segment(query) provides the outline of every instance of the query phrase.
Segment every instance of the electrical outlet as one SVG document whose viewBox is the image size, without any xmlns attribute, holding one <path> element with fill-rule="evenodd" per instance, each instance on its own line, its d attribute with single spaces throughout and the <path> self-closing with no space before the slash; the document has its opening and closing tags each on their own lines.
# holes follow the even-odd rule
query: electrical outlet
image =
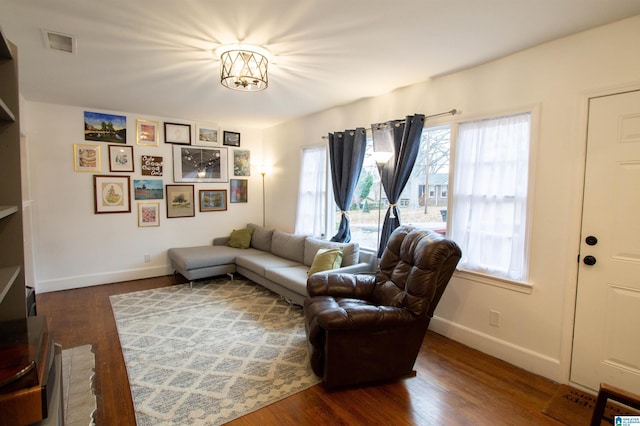
<svg viewBox="0 0 640 426">
<path fill-rule="evenodd" d="M 490 310 L 489 320 L 489 324 L 492 326 L 499 328 L 500 326 L 501 321 L 500 312 L 494 310 Z"/>
<path fill-rule="evenodd" d="M 150 254 L 145 254 L 144 257 L 144 261 L 145 263 L 149 263 L 151 262 L 151 258 Z"/>
</svg>

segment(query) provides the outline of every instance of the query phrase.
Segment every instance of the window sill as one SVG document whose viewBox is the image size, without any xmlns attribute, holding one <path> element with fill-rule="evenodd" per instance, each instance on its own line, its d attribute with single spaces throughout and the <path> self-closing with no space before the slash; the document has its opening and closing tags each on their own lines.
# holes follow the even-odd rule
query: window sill
<svg viewBox="0 0 640 426">
<path fill-rule="evenodd" d="M 457 269 L 454 273 L 455 277 L 490 286 L 497 287 L 526 294 L 531 294 L 533 290 L 533 284 L 505 279 L 476 272 L 461 270 Z"/>
</svg>

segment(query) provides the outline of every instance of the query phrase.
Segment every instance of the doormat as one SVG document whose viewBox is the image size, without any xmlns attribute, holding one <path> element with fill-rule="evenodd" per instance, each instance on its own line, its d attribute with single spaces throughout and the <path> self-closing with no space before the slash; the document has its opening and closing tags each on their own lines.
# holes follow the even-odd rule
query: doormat
<svg viewBox="0 0 640 426">
<path fill-rule="evenodd" d="M 543 413 L 569 426 L 580 426 L 590 424 L 591 417 L 596 400 L 596 396 L 571 387 L 566 385 L 561 385 L 543 410 Z M 627 415 L 631 414 L 635 415 L 639 413 L 609 400 L 606 405 L 602 425 L 606 425 L 613 424 L 613 418 L 617 415 Z"/>
</svg>

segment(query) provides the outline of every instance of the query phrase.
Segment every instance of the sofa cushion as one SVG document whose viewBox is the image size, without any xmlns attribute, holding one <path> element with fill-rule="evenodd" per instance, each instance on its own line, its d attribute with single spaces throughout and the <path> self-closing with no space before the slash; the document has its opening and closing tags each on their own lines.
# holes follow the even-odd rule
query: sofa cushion
<svg viewBox="0 0 640 426">
<path fill-rule="evenodd" d="M 306 297 L 308 296 L 306 287 L 308 266 L 303 265 L 291 267 L 277 267 L 265 270 L 265 278 L 275 282 L 293 291 Z"/>
<path fill-rule="evenodd" d="M 253 229 L 253 233 L 251 237 L 251 247 L 261 250 L 270 252 L 272 243 L 273 229 L 269 229 L 255 224 L 249 223 L 247 226 L 248 228 Z"/>
<path fill-rule="evenodd" d="M 265 270 L 272 268 L 284 267 L 288 267 L 300 265 L 300 263 L 298 262 L 282 258 L 273 254 L 256 250 L 246 255 L 239 253 L 235 261 L 237 266 L 247 269 L 261 276 L 265 276 Z"/>
<path fill-rule="evenodd" d="M 250 247 L 251 237 L 252 237 L 253 229 L 249 228 L 242 228 L 244 229 L 234 230 L 231 233 L 230 238 L 227 244 L 230 247 L 246 249 Z"/>
<path fill-rule="evenodd" d="M 278 256 L 301 263 L 303 263 L 304 259 L 305 241 L 306 237 L 302 235 L 291 234 L 277 230 L 273 231 L 271 250 L 272 253 Z"/>
<path fill-rule="evenodd" d="M 304 264 L 310 266 L 312 265 L 315 256 L 319 249 L 334 248 L 342 247 L 343 251 L 342 266 L 349 266 L 357 264 L 359 261 L 359 244 L 354 242 L 348 243 L 341 243 L 328 241 L 310 237 L 305 238 L 304 257 Z"/>
<path fill-rule="evenodd" d="M 189 270 L 219 265 L 230 264 L 234 263 L 239 250 L 237 249 L 225 246 L 199 246 L 193 247 L 172 248 L 168 250 L 168 256 L 173 264 L 184 270 Z"/>
<path fill-rule="evenodd" d="M 335 248 L 319 249 L 308 272 L 309 276 L 315 273 L 339 268 L 341 266 L 343 255 L 343 250 L 341 247 Z"/>
</svg>

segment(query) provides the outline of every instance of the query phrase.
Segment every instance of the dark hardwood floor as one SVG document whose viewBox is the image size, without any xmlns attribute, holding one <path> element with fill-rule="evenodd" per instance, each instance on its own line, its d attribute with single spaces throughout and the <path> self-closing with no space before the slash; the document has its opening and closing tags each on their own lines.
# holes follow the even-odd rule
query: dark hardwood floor
<svg viewBox="0 0 640 426">
<path fill-rule="evenodd" d="M 558 387 L 556 383 L 532 374 L 429 331 L 425 339 L 416 364 L 417 377 L 378 385 L 327 392 L 320 384 L 233 421 L 231 425 L 355 425 L 359 424 L 408 425 L 559 425 L 560 423 L 543 414 L 542 409 Z M 37 314 L 46 316 L 57 341 L 64 349 L 93 343 L 96 360 L 96 373 L 95 384 L 98 404 L 97 425 L 136 425 L 127 375 L 109 299 L 110 295 L 185 283 L 184 277 L 176 276 L 161 277 L 37 295 Z"/>
</svg>

